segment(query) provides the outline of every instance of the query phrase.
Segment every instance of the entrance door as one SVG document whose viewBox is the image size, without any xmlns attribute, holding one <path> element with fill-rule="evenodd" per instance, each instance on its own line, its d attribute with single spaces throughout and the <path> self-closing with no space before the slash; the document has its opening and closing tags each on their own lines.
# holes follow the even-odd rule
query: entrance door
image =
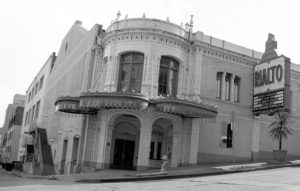
<svg viewBox="0 0 300 191">
<path fill-rule="evenodd" d="M 113 160 L 113 164 L 112 168 L 125 169 L 130 170 L 134 169 L 133 168 L 134 152 L 135 142 L 130 140 L 116 139 L 115 138 L 114 156 Z"/>
</svg>

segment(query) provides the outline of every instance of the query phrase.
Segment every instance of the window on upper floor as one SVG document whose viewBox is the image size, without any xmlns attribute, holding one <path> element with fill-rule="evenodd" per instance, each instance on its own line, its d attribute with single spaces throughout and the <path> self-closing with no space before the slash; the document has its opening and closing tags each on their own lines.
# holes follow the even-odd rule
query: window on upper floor
<svg viewBox="0 0 300 191">
<path fill-rule="evenodd" d="M 121 55 L 120 64 L 120 70 L 118 87 L 118 91 L 127 91 L 131 92 L 140 93 L 141 91 L 142 81 L 143 71 L 144 55 L 141 53 L 132 52 Z"/>
<path fill-rule="evenodd" d="M 32 122 L 34 118 L 35 110 L 35 104 L 32 108 L 32 112 L 30 122 Z"/>
<path fill-rule="evenodd" d="M 227 73 L 225 77 L 225 100 L 230 100 L 231 88 L 231 74 L 229 74 Z"/>
<path fill-rule="evenodd" d="M 43 75 L 40 79 L 39 84 L 39 90 L 41 90 L 43 86 L 43 83 L 44 77 Z"/>
<path fill-rule="evenodd" d="M 36 83 L 35 88 L 35 93 L 33 94 L 37 94 L 38 90 L 38 83 Z"/>
<path fill-rule="evenodd" d="M 39 100 L 36 104 L 35 118 L 36 120 L 38 118 L 40 105 L 40 101 Z"/>
<path fill-rule="evenodd" d="M 35 94 L 34 95 L 35 90 L 35 86 L 33 86 L 31 93 L 31 99 L 33 99 Z"/>
<path fill-rule="evenodd" d="M 222 94 L 222 76 L 223 72 L 217 72 L 216 81 L 217 79 L 217 85 L 216 98 L 221 99 L 222 97 L 221 98 Z"/>
<path fill-rule="evenodd" d="M 28 116 L 28 112 L 26 112 L 25 119 L 24 125 L 25 124 L 26 125 L 27 124 Z"/>
<path fill-rule="evenodd" d="M 177 94 L 178 82 L 179 62 L 173 58 L 167 56 L 163 56 L 161 57 L 159 75 L 158 90 L 158 94 L 160 95 L 167 96 L 176 97 Z"/>
<path fill-rule="evenodd" d="M 28 104 L 30 102 L 31 98 L 31 91 L 28 95 Z"/>
<path fill-rule="evenodd" d="M 234 102 L 240 102 L 240 88 L 241 78 L 237 76 L 235 76 L 234 83 L 234 93 L 233 91 L 234 95 Z"/>
<path fill-rule="evenodd" d="M 28 117 L 27 124 L 29 124 L 31 119 L 31 109 L 29 109 L 28 113 Z"/>
</svg>

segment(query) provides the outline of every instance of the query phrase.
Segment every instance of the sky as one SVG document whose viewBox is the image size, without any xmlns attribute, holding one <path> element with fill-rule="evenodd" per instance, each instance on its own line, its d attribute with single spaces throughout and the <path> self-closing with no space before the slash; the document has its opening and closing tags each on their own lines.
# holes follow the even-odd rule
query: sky
<svg viewBox="0 0 300 191">
<path fill-rule="evenodd" d="M 155 18 L 163 20 L 169 17 L 169 21 L 179 25 L 190 21 L 190 15 L 194 15 L 194 26 L 193 31 L 201 31 L 208 35 L 255 50 L 263 52 L 269 32 L 274 34 L 278 45 L 278 52 L 290 58 L 292 63 L 300 64 L 300 52 L 297 46 L 300 42 L 300 0 L 294 0 L 181 0 L 111 0 L 107 1 L 103 0 L 11 0 L 0 2 L 0 87 L 1 91 L 0 98 L 0 127 L 3 125 L 7 106 L 12 103 L 14 94 L 26 94 L 26 90 L 51 53 L 58 51 L 63 38 L 76 20 L 82 21 L 82 26 L 89 30 L 96 24 L 101 24 L 105 30 L 120 10 L 122 19 L 127 13 L 129 18 L 139 18 L 145 13 L 147 18 Z"/>
</svg>

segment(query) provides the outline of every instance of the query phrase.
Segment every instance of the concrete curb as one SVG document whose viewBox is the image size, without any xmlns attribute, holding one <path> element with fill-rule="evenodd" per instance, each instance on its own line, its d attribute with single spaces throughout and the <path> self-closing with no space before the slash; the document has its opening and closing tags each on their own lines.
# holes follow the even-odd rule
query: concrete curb
<svg viewBox="0 0 300 191">
<path fill-rule="evenodd" d="M 23 178 L 38 179 L 53 180 L 57 180 L 57 177 L 56 179 L 55 175 L 48 176 L 36 175 L 29 175 L 21 172 L 17 173 L 19 172 L 12 172 L 12 174 L 18 177 Z"/>
<path fill-rule="evenodd" d="M 262 170 L 266 170 L 280 168 L 296 166 L 300 166 L 300 164 L 296 163 L 286 163 L 284 164 L 269 164 L 261 166 L 251 167 L 247 167 L 240 166 L 240 168 L 237 164 L 237 169 L 227 170 L 220 168 L 219 171 L 215 172 L 179 172 L 172 174 L 163 174 L 144 176 L 137 176 L 131 175 L 125 176 L 121 178 L 101 179 L 85 179 L 75 180 L 71 182 L 84 183 L 99 183 L 122 182 L 126 182 L 147 181 L 154 180 L 173 179 L 184 178 L 193 177 L 197 177 L 210 176 L 227 174 L 238 173 L 254 171 Z M 65 180 L 61 180 L 55 175 L 42 176 L 40 175 L 31 175 L 20 172 L 12 171 L 11 173 L 17 177 L 33 179 L 37 179 L 52 180 L 61 181 L 63 182 Z"/>
<path fill-rule="evenodd" d="M 84 179 L 75 181 L 73 182 L 82 183 L 103 183 L 122 182 L 129 182 L 146 181 L 155 180 L 174 179 L 183 178 L 194 177 L 213 176 L 218 175 L 229 174 L 246 172 L 262 170 L 266 170 L 280 168 L 295 166 L 300 166 L 297 164 L 287 164 L 283 165 L 277 165 L 258 167 L 252 167 L 243 169 L 222 171 L 216 172 L 198 173 L 182 174 L 166 175 L 162 175 L 143 177 L 122 178 L 106 179 Z"/>
</svg>

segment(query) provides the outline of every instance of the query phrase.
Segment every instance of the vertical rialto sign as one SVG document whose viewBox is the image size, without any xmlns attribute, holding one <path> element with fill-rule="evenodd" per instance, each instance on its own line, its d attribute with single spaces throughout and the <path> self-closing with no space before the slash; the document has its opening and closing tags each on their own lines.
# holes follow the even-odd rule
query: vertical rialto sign
<svg viewBox="0 0 300 191">
<path fill-rule="evenodd" d="M 271 114 L 275 111 L 280 109 L 289 110 L 290 108 L 290 59 L 284 56 L 280 56 L 272 60 L 259 64 L 254 67 L 254 83 L 253 106 L 253 112 L 255 115 L 266 114 Z"/>
</svg>

